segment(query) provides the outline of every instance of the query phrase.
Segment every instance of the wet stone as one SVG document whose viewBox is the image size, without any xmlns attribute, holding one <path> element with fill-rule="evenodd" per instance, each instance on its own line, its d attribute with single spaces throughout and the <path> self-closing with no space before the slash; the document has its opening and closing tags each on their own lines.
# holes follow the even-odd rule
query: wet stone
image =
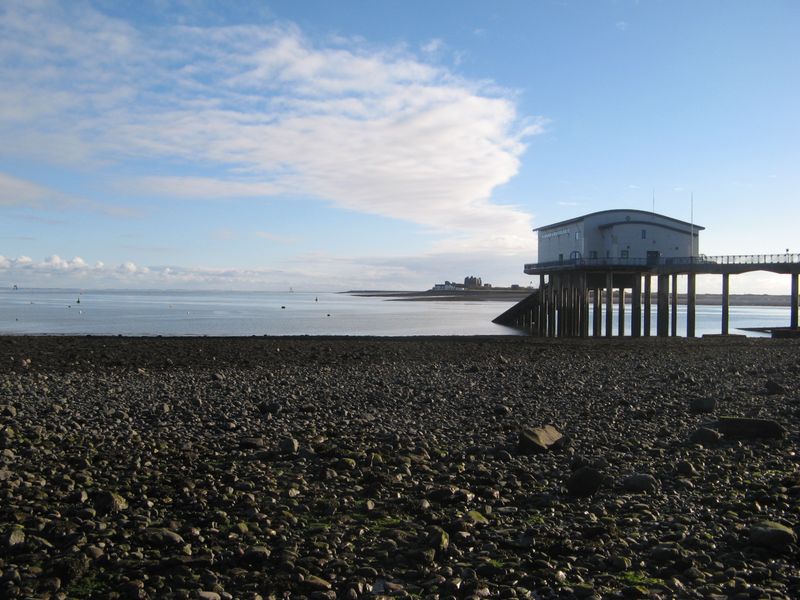
<svg viewBox="0 0 800 600">
<path fill-rule="evenodd" d="M 577 469 L 569 476 L 565 483 L 567 489 L 570 495 L 580 497 L 590 496 L 596 493 L 600 488 L 604 479 L 602 472 L 592 467 L 586 466 Z"/>
<path fill-rule="evenodd" d="M 797 543 L 797 537 L 794 531 L 788 527 L 778 523 L 770 521 L 762 521 L 751 526 L 749 532 L 751 544 L 775 550 L 785 550 L 789 545 Z"/>
</svg>

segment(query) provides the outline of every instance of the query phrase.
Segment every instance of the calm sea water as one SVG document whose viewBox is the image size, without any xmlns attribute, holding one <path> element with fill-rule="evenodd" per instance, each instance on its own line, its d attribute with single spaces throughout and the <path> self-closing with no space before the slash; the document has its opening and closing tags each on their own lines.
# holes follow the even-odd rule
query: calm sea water
<svg viewBox="0 0 800 600">
<path fill-rule="evenodd" d="M 0 291 L 0 334 L 155 335 L 175 336 L 328 335 L 410 336 L 415 335 L 518 335 L 517 330 L 494 324 L 490 321 L 511 306 L 512 302 L 462 302 L 394 301 L 383 298 L 369 298 L 330 293 L 135 291 L 96 291 L 24 289 Z M 769 326 L 785 326 L 789 324 L 789 307 L 730 307 L 731 333 L 759 334 L 737 331 L 738 327 Z M 696 330 L 698 335 L 720 332 L 720 307 L 698 305 Z M 678 334 L 685 335 L 685 308 L 678 315 Z M 630 334 L 630 311 L 628 309 L 626 331 Z M 655 312 L 653 308 L 653 333 L 655 329 Z"/>
</svg>

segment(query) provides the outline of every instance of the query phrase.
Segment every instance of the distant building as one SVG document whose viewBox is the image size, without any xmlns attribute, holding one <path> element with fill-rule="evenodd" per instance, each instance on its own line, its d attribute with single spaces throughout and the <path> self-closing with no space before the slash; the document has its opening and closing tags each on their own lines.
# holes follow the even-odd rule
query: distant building
<svg viewBox="0 0 800 600">
<path fill-rule="evenodd" d="M 704 227 L 655 213 L 632 209 L 615 209 L 597 212 L 534 229 L 538 234 L 538 264 L 565 262 L 579 259 L 588 262 L 630 264 L 655 264 L 666 258 L 699 256 L 699 233 Z"/>
<path fill-rule="evenodd" d="M 470 276 L 464 278 L 464 287 L 469 289 L 470 288 L 479 288 L 483 286 L 482 281 L 480 277 Z"/>
<path fill-rule="evenodd" d="M 454 291 L 470 289 L 485 289 L 493 287 L 488 283 L 483 283 L 480 277 L 470 276 L 464 278 L 464 284 L 447 281 L 433 285 L 432 291 Z"/>
</svg>

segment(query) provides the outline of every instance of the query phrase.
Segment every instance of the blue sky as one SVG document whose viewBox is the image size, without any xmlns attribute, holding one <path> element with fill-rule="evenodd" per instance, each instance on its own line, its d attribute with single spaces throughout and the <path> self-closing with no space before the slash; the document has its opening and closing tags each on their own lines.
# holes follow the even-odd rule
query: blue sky
<svg viewBox="0 0 800 600">
<path fill-rule="evenodd" d="M 799 251 L 800 127 L 800 4 L 793 1 L 503 1 L 373 1 L 151 2 L 2 0 L 0 10 L 0 284 L 33 286 L 258 289 L 427 288 L 436 282 L 474 274 L 497 285 L 528 284 L 521 265 L 537 258 L 533 227 L 615 206 L 648 209 L 690 220 L 705 226 L 700 250 L 708 255 Z M 734 279 L 734 291 L 788 291 L 788 280 L 759 274 Z M 718 281 L 701 282 L 700 291 L 717 291 Z"/>
</svg>

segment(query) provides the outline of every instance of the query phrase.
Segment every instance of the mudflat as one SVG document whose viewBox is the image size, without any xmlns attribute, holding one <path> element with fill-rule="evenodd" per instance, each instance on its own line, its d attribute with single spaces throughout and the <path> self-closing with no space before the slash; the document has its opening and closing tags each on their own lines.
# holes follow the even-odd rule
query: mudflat
<svg viewBox="0 0 800 600">
<path fill-rule="evenodd" d="M 794 598 L 800 596 L 798 421 L 800 417 L 800 341 L 760 339 L 539 340 L 522 337 L 390 338 L 210 338 L 0 337 L 0 598 L 484 598 L 637 598 Z"/>
</svg>

